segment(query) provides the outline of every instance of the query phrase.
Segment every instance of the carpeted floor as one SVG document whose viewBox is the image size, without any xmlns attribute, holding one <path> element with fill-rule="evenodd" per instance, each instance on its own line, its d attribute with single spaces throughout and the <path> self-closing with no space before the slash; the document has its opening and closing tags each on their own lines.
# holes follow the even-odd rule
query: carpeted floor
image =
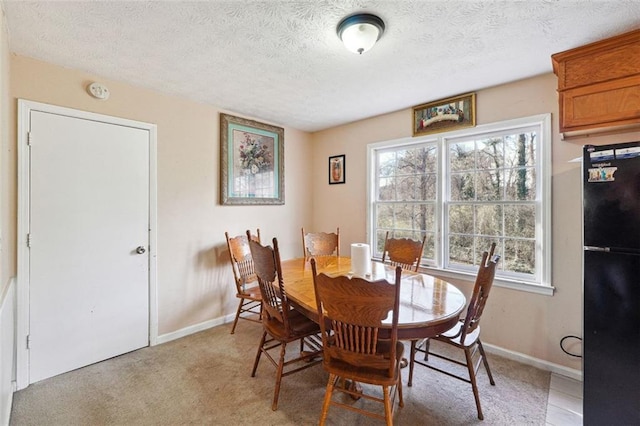
<svg viewBox="0 0 640 426">
<path fill-rule="evenodd" d="M 261 325 L 244 321 L 239 324 L 234 335 L 229 335 L 230 325 L 221 326 L 164 344 L 143 349 L 33 384 L 14 395 L 10 425 L 254 425 L 313 425 L 318 423 L 327 377 L 320 364 L 314 367 L 284 378 L 277 411 L 271 411 L 275 369 L 263 356 L 255 378 L 249 377 L 261 331 Z M 496 385 L 491 387 L 483 367 L 477 375 L 485 421 L 478 420 L 470 385 L 417 365 L 412 388 L 406 386 L 409 368 L 403 369 L 404 408 L 396 408 L 394 420 L 397 425 L 429 424 L 434 425 L 545 425 L 545 420 L 550 373 L 489 354 L 489 359 Z M 333 406 L 329 413 L 327 425 L 366 425 L 383 423 Z M 298 345 L 293 343 L 288 350 L 297 351 Z M 363 404 L 362 400 L 350 403 Z"/>
</svg>

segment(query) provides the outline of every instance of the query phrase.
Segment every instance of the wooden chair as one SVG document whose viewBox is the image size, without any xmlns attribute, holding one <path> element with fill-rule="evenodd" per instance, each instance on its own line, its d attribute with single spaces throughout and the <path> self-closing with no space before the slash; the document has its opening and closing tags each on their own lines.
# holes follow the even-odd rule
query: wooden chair
<svg viewBox="0 0 640 426">
<path fill-rule="evenodd" d="M 425 242 L 426 240 L 426 234 L 421 241 L 404 238 L 397 239 L 389 237 L 389 231 L 386 232 L 384 248 L 382 258 L 382 263 L 386 262 L 394 266 L 399 266 L 403 269 L 418 272 Z"/>
<path fill-rule="evenodd" d="M 340 235 L 338 227 L 336 233 L 327 233 L 323 232 L 317 233 L 306 233 L 303 226 L 302 231 L 302 236 L 304 256 L 306 261 L 312 257 L 323 256 L 333 256 L 340 257 Z"/>
<path fill-rule="evenodd" d="M 260 318 L 261 312 L 261 298 L 250 250 L 246 235 L 239 235 L 235 237 L 230 237 L 227 231 L 225 232 L 236 288 L 236 297 L 240 299 L 236 314 L 231 331 L 233 335 L 239 319 L 244 319 L 255 322 L 261 322 Z M 257 235 L 251 235 L 251 239 L 260 242 L 260 230 L 257 229 Z"/>
<path fill-rule="evenodd" d="M 263 353 L 276 368 L 276 381 L 272 406 L 272 411 L 277 409 L 282 378 L 289 375 L 320 363 L 322 352 L 322 344 L 319 336 L 320 330 L 319 325 L 290 307 L 283 283 L 277 239 L 273 238 L 273 247 L 264 246 L 253 240 L 249 242 L 263 303 L 262 322 L 264 331 L 260 341 L 251 376 L 254 377 L 261 357 Z M 285 360 L 287 344 L 300 339 L 300 352 L 298 356 Z M 280 347 L 279 357 L 277 361 L 268 351 Z M 309 350 L 305 352 L 305 344 Z"/>
<path fill-rule="evenodd" d="M 397 393 L 399 401 L 399 407 L 403 406 L 400 364 L 405 346 L 397 338 L 398 326 L 401 267 L 396 267 L 395 284 L 382 280 L 371 282 L 360 278 L 343 276 L 331 277 L 323 273 L 317 274 L 316 267 L 316 260 L 312 258 L 311 262 L 314 280 L 314 286 L 324 351 L 323 365 L 329 376 L 319 424 L 324 425 L 331 404 L 386 421 L 387 426 L 392 424 L 393 404 Z M 345 393 L 355 398 L 362 398 L 384 403 L 384 415 L 379 413 L 343 403 L 333 398 L 334 391 Z M 372 394 L 360 393 L 352 387 L 346 386 L 347 380 L 352 383 L 376 385 L 382 386 L 383 398 Z M 392 328 L 382 330 L 383 321 Z M 336 385 L 341 378 L 343 386 Z"/>
<path fill-rule="evenodd" d="M 483 415 L 480 402 L 476 379 L 477 372 L 482 362 L 486 369 L 491 385 L 495 385 L 489 366 L 484 349 L 480 340 L 480 330 L 479 323 L 494 279 L 497 262 L 499 261 L 499 256 L 493 256 L 496 244 L 492 243 L 489 253 L 484 252 L 476 279 L 472 296 L 467 309 L 466 317 L 459 322 L 456 326 L 433 339 L 463 350 L 465 357 L 464 362 L 449 357 L 445 355 L 436 353 L 430 350 L 430 340 L 426 339 L 419 344 L 413 340 L 411 344 L 411 358 L 408 385 L 412 385 L 414 365 L 416 363 L 443 373 L 471 384 L 477 409 L 478 418 L 483 421 Z M 435 366 L 427 361 L 429 355 L 466 367 L 468 371 L 468 378 Z M 419 352 L 424 354 L 424 361 L 419 360 L 415 357 Z M 473 363 L 476 352 L 480 353 L 477 362 Z"/>
</svg>

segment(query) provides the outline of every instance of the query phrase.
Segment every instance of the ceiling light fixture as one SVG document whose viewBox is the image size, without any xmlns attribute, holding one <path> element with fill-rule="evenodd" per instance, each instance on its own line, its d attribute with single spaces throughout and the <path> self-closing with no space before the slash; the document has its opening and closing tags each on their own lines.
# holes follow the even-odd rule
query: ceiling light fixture
<svg viewBox="0 0 640 426">
<path fill-rule="evenodd" d="M 367 51 L 372 48 L 375 43 L 380 39 L 385 29 L 385 25 L 382 19 L 375 15 L 363 13 L 364 14 L 357 14 L 346 17 L 340 21 L 337 27 L 337 34 L 349 51 L 360 54 Z"/>
</svg>

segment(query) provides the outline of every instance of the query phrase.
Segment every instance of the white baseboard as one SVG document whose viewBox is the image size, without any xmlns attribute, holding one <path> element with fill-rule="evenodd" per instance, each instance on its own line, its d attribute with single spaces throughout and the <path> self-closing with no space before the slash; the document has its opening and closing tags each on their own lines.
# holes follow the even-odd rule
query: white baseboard
<svg viewBox="0 0 640 426">
<path fill-rule="evenodd" d="M 158 336 L 155 344 L 161 344 L 184 337 L 211 328 L 233 321 L 235 317 L 235 313 L 229 315 L 217 318 L 210 320 L 197 324 L 180 329 L 173 332 L 168 333 Z"/>
<path fill-rule="evenodd" d="M 7 426 L 10 424 L 10 419 L 12 408 L 13 396 L 17 389 L 16 382 L 12 381 L 11 389 L 12 390 L 4 402 L 4 409 L 2 414 L 2 418 L 5 423 L 2 425 Z"/>
<path fill-rule="evenodd" d="M 494 354 L 528 365 L 560 375 L 568 377 L 582 382 L 582 372 L 578 370 L 553 363 L 521 353 L 513 351 L 489 344 L 483 342 L 483 346 L 487 352 Z"/>
</svg>

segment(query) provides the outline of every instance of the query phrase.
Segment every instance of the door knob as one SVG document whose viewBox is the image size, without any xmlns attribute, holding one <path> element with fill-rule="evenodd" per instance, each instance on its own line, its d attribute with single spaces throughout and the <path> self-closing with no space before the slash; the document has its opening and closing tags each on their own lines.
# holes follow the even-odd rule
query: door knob
<svg viewBox="0 0 640 426">
<path fill-rule="evenodd" d="M 136 253 L 140 254 L 144 254 L 146 251 L 145 247 L 143 246 L 139 246 L 138 248 L 137 246 Z"/>
</svg>

